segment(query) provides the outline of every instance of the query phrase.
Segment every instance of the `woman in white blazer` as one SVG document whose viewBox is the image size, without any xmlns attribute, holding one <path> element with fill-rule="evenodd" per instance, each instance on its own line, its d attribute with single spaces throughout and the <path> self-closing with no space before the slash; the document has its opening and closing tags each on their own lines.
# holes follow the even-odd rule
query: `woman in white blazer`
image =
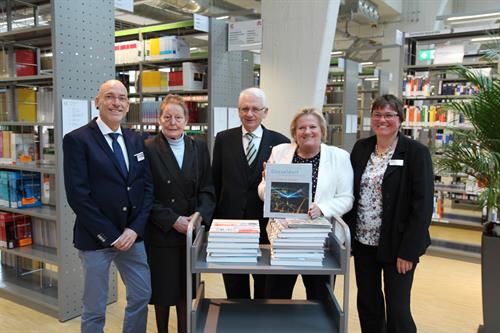
<svg viewBox="0 0 500 333">
<path fill-rule="evenodd" d="M 313 108 L 303 108 L 296 113 L 291 123 L 290 130 L 295 143 L 281 144 L 273 148 L 268 163 L 309 163 L 313 165 L 312 184 L 313 202 L 308 213 L 312 219 L 322 216 L 331 219 L 335 216 L 341 216 L 352 208 L 354 198 L 353 193 L 353 173 L 348 153 L 342 149 L 321 143 L 326 137 L 326 122 L 322 114 Z M 268 283 L 268 297 L 273 298 L 290 299 L 292 294 L 297 276 L 293 275 L 270 276 Z M 307 299 L 322 299 L 326 294 L 325 283 L 328 282 L 328 276 L 307 275 L 302 277 L 306 289 Z M 258 189 L 259 197 L 264 200 L 265 189 L 266 185 L 264 174 Z"/>
</svg>

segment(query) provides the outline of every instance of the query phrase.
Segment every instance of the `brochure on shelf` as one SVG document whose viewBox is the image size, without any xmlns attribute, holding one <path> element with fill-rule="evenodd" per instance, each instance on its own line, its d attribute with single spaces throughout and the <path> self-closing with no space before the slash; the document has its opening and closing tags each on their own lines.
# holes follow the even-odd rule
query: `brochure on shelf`
<svg viewBox="0 0 500 333">
<path fill-rule="evenodd" d="M 308 218 L 307 214 L 312 201 L 312 164 L 267 164 L 266 169 L 266 188 L 264 204 L 264 217 L 283 218 Z"/>
</svg>

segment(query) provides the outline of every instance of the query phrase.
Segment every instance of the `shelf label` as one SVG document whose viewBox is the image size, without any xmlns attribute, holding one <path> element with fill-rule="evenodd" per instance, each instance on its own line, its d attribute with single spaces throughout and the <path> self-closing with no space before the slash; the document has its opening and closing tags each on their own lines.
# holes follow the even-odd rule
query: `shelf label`
<svg viewBox="0 0 500 333">
<path fill-rule="evenodd" d="M 260 18 L 259 20 L 255 20 L 236 22 L 232 22 L 229 24 L 228 39 L 228 51 L 256 50 L 260 50 L 262 47 L 262 21 Z"/>
<path fill-rule="evenodd" d="M 194 28 L 196 30 L 200 31 L 209 32 L 209 21 L 207 16 L 205 16 L 197 14 L 193 14 Z"/>
<path fill-rule="evenodd" d="M 134 12 L 134 7 L 133 0 L 114 0 L 115 8 L 120 9 L 131 12 Z"/>
</svg>

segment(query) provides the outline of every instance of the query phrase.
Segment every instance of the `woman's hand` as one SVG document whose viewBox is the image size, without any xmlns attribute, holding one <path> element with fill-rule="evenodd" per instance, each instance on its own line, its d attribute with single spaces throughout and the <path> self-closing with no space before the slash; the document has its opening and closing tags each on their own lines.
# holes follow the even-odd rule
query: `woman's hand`
<svg viewBox="0 0 500 333">
<path fill-rule="evenodd" d="M 401 258 L 397 258 L 396 266 L 398 273 L 403 274 L 404 274 L 409 271 L 413 268 L 413 262 L 402 259 Z"/>
<path fill-rule="evenodd" d="M 173 224 L 173 228 L 180 233 L 185 234 L 187 234 L 188 225 L 192 217 L 180 216 L 179 217 L 175 223 Z"/>
<path fill-rule="evenodd" d="M 308 211 L 308 214 L 311 219 L 314 219 L 319 217 L 323 215 L 322 211 L 316 203 L 312 203 L 312 204 Z"/>
</svg>

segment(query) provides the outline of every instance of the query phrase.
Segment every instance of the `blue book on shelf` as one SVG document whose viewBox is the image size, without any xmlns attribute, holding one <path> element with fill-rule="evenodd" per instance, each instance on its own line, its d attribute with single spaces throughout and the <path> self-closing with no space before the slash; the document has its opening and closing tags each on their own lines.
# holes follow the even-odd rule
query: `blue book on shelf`
<svg viewBox="0 0 500 333">
<path fill-rule="evenodd" d="M 0 206 L 9 207 L 10 207 L 10 203 L 9 184 L 9 171 L 5 170 L 0 170 Z"/>
<path fill-rule="evenodd" d="M 41 198 L 41 183 L 40 174 L 35 172 L 11 171 L 9 174 L 9 183 L 10 205 L 13 208 L 27 208 L 40 206 L 42 205 Z"/>
</svg>

